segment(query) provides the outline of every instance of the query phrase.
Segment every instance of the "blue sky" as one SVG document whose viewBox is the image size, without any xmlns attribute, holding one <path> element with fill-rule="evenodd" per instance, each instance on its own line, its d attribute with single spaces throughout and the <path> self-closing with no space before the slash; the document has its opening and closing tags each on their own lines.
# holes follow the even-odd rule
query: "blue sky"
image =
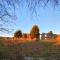
<svg viewBox="0 0 60 60">
<path fill-rule="evenodd" d="M 46 33 L 50 31 L 51 30 L 54 32 L 52 33 L 60 34 L 60 27 L 59 29 L 60 23 L 60 9 L 58 8 L 54 8 L 51 6 L 45 6 L 47 7 L 42 8 L 44 7 L 40 7 L 38 10 L 38 8 L 36 9 L 37 13 L 36 15 L 33 11 L 33 14 L 32 11 L 25 7 L 21 8 L 20 6 L 20 8 L 16 8 L 16 12 L 15 10 L 16 16 L 15 23 L 16 25 L 15 26 L 13 25 L 9 28 L 14 28 L 13 32 L 9 34 L 12 35 L 16 30 L 20 30 L 18 29 L 22 30 L 23 33 L 27 32 L 26 33 L 28 32 L 29 33 L 33 25 L 35 25 L 35 24 L 39 26 L 40 30 L 40 34 L 41 33 L 45 32 Z"/>
<path fill-rule="evenodd" d="M 17 15 L 16 26 L 15 25 L 16 30 L 15 31 L 19 29 L 20 29 L 24 32 L 30 32 L 31 29 L 34 24 L 35 26 L 35 24 L 39 26 L 41 34 L 43 32 L 49 32 L 51 29 L 54 33 L 58 33 L 59 34 L 60 33 L 59 29 L 60 31 L 59 25 L 60 27 L 60 12 L 59 8 L 56 8 L 56 9 L 51 6 L 48 6 L 44 8 L 40 7 L 39 9 L 36 9 L 37 13 L 37 16 L 35 13 L 31 13 L 31 11 L 30 11 L 26 8 L 24 6 L 24 8 L 20 10 L 21 9 L 16 9 L 19 11 L 16 11 Z"/>
</svg>

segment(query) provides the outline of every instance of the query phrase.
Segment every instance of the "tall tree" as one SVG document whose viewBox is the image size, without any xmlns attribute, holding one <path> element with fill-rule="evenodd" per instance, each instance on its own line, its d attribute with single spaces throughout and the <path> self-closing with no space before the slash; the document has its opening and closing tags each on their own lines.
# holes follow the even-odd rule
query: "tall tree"
<svg viewBox="0 0 60 60">
<path fill-rule="evenodd" d="M 36 25 L 34 25 L 31 30 L 30 33 L 31 37 L 34 38 L 39 38 L 39 27 Z"/>
</svg>

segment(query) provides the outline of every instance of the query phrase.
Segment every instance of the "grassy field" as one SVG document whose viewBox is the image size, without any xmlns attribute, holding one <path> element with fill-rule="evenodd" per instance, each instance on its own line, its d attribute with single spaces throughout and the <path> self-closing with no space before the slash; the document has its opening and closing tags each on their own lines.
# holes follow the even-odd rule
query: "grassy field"
<svg viewBox="0 0 60 60">
<path fill-rule="evenodd" d="M 54 42 L 47 42 L 40 40 L 42 41 L 29 42 L 17 44 L 10 44 L 6 46 L 4 45 L 0 42 L 0 60 L 23 60 L 23 57 L 27 56 L 28 57 L 33 57 L 38 58 L 36 57 L 46 58 L 44 57 L 53 58 L 60 58 L 60 46 L 56 46 Z"/>
</svg>

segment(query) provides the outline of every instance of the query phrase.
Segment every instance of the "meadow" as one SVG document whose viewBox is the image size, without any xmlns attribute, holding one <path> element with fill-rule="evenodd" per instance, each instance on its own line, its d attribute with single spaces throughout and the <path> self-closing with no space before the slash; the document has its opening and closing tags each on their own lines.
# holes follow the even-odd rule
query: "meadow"
<svg viewBox="0 0 60 60">
<path fill-rule="evenodd" d="M 56 59 L 56 60 L 60 59 L 60 45 L 56 45 L 55 42 L 50 42 L 42 40 L 40 40 L 32 42 L 33 41 L 29 42 L 21 43 L 17 44 L 19 43 L 15 44 L 14 44 L 10 42 L 10 44 L 7 44 L 5 41 L 6 45 L 3 43 L 4 40 L 5 39 L 0 37 L 0 60 L 25 60 L 24 57 L 29 57 L 40 58 L 38 57 L 42 58 L 46 58 L 46 60 L 47 60 L 51 59 L 49 60 Z M 9 37 L 8 39 L 10 39 Z"/>
</svg>

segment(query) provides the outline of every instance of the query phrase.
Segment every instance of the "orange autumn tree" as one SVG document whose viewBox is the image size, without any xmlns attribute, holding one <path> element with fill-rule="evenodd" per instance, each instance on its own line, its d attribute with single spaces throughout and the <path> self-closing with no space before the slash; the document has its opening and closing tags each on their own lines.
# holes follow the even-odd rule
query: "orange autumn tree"
<svg viewBox="0 0 60 60">
<path fill-rule="evenodd" d="M 31 30 L 30 33 L 32 39 L 35 38 L 37 38 L 38 40 L 39 36 L 39 27 L 36 25 L 34 25 Z"/>
<path fill-rule="evenodd" d="M 23 35 L 24 38 L 27 38 L 27 34 L 25 32 Z"/>
<path fill-rule="evenodd" d="M 23 37 L 22 36 L 22 32 L 23 31 L 19 30 L 14 33 L 14 37 L 19 38 Z"/>
</svg>

